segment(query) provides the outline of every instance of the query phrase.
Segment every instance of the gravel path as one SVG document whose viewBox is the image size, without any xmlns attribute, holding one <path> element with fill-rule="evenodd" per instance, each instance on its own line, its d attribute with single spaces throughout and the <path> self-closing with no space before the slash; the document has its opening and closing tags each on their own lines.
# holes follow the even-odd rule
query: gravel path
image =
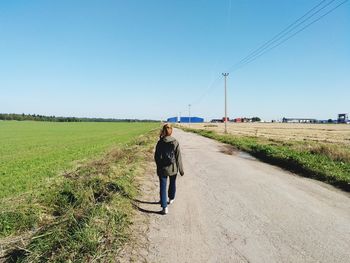
<svg viewBox="0 0 350 263">
<path fill-rule="evenodd" d="M 276 167 L 258 161 L 246 154 L 234 151 L 228 146 L 191 133 L 175 130 L 174 136 L 180 142 L 185 168 L 185 177 L 178 177 L 176 201 L 169 207 L 169 214 L 164 216 L 156 213 L 160 210 L 159 204 L 151 203 L 158 201 L 158 179 L 155 174 L 150 175 L 144 186 L 144 195 L 138 203 L 140 209 L 149 219 L 149 228 L 146 235 L 142 261 L 153 262 L 350 262 L 350 199 L 349 195 L 323 183 L 294 175 Z"/>
</svg>

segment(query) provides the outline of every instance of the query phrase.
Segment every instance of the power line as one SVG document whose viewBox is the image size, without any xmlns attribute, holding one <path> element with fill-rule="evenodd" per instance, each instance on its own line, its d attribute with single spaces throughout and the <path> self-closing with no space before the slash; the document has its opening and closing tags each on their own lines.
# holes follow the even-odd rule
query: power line
<svg viewBox="0 0 350 263">
<path fill-rule="evenodd" d="M 193 101 L 192 105 L 195 104 L 199 104 L 207 95 L 214 85 L 216 85 L 218 81 L 218 80 L 222 79 L 220 77 L 216 77 L 208 86 L 208 87 L 203 94 L 199 97 L 198 98 L 197 100 Z"/>
<path fill-rule="evenodd" d="M 267 48 L 271 45 L 291 32 L 299 26 L 308 20 L 328 6 L 333 2 L 336 0 L 333 0 L 329 2 L 325 5 L 310 15 L 308 15 L 312 12 L 325 2 L 328 0 L 323 0 L 307 12 L 302 16 L 289 25 L 273 37 L 258 48 L 253 51 L 246 56 L 233 66 L 231 67 L 231 71 L 234 67 L 238 67 L 241 64 L 258 54 L 262 51 Z M 303 20 L 301 19 L 306 18 Z"/>
<path fill-rule="evenodd" d="M 309 27 L 313 24 L 317 22 L 338 8 L 342 5 L 349 1 L 350 0 L 345 0 L 319 17 L 315 19 L 311 22 L 294 33 L 286 38 L 283 39 L 278 43 L 276 45 L 270 46 L 261 53 L 260 53 L 253 57 L 249 60 L 242 64 L 238 67 L 235 70 L 239 69 L 261 57 L 263 55 L 275 48 L 279 46 L 287 41 L 299 33 L 303 31 Z"/>
<path fill-rule="evenodd" d="M 228 72 L 231 72 L 242 67 L 252 61 L 255 56 L 258 56 L 267 49 L 268 49 L 275 43 L 305 22 L 321 11 L 332 3 L 337 0 L 332 0 L 321 7 L 317 11 L 316 9 L 326 2 L 328 0 L 323 0 L 308 11 L 303 15 L 297 19 L 292 23 L 258 48 L 249 54 L 233 66 Z M 219 75 L 216 79 L 214 79 L 202 95 L 196 100 L 190 104 L 195 105 L 202 101 L 213 87 L 214 87 L 220 79 L 221 79 Z M 233 67 L 237 67 L 236 69 Z M 315 12 L 312 11 L 316 10 Z M 313 13 L 310 15 L 308 14 Z"/>
</svg>

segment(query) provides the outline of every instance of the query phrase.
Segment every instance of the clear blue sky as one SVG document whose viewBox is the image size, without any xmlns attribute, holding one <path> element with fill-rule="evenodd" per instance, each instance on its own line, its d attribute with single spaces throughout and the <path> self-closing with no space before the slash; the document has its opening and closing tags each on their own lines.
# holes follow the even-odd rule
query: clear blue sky
<svg viewBox="0 0 350 263">
<path fill-rule="evenodd" d="M 192 103 L 192 114 L 210 119 L 224 116 L 223 78 L 217 81 L 207 93 L 208 85 L 218 76 L 317 4 L 321 0 L 219 0 L 182 0 L 166 1 L 162 0 L 106 1 L 26 1 L 0 1 L 0 112 L 11 113 L 33 113 L 47 115 L 128 118 L 149 118 L 158 119 L 179 114 L 186 115 L 188 111 L 187 104 Z M 228 81 L 228 112 L 230 117 L 259 116 L 268 120 L 289 117 L 335 118 L 337 113 L 350 112 L 350 1 L 277 48 L 239 70 L 230 73 Z"/>
</svg>

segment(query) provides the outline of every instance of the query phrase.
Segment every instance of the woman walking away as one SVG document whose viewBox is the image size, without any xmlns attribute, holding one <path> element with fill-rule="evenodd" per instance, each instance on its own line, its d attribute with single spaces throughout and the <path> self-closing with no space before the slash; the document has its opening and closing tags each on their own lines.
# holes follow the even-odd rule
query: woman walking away
<svg viewBox="0 0 350 263">
<path fill-rule="evenodd" d="M 167 202 L 167 197 L 169 198 L 169 204 L 173 203 L 175 198 L 176 186 L 176 178 L 179 171 L 182 177 L 184 173 L 182 162 L 179 144 L 175 138 L 171 137 L 173 130 L 171 124 L 165 124 L 162 129 L 160 134 L 160 138 L 156 146 L 155 156 L 155 160 L 157 167 L 157 175 L 159 176 L 160 188 L 160 199 L 161 207 L 163 208 L 162 213 L 167 214 L 168 213 Z M 168 194 L 167 196 L 167 181 L 168 176 L 170 181 L 169 185 Z"/>
</svg>

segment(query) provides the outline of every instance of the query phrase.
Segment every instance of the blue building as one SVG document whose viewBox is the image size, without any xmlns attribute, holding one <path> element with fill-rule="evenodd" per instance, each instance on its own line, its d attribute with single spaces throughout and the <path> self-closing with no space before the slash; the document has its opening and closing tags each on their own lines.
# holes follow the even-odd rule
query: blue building
<svg viewBox="0 0 350 263">
<path fill-rule="evenodd" d="M 199 117 L 179 117 L 181 118 L 176 117 L 172 117 L 167 119 L 167 122 L 174 123 L 180 122 L 181 123 L 203 123 L 204 121 L 204 119 Z"/>
<path fill-rule="evenodd" d="M 167 122 L 172 123 L 177 123 L 178 121 L 178 117 L 170 117 L 172 118 L 168 118 L 167 121 Z"/>
</svg>

